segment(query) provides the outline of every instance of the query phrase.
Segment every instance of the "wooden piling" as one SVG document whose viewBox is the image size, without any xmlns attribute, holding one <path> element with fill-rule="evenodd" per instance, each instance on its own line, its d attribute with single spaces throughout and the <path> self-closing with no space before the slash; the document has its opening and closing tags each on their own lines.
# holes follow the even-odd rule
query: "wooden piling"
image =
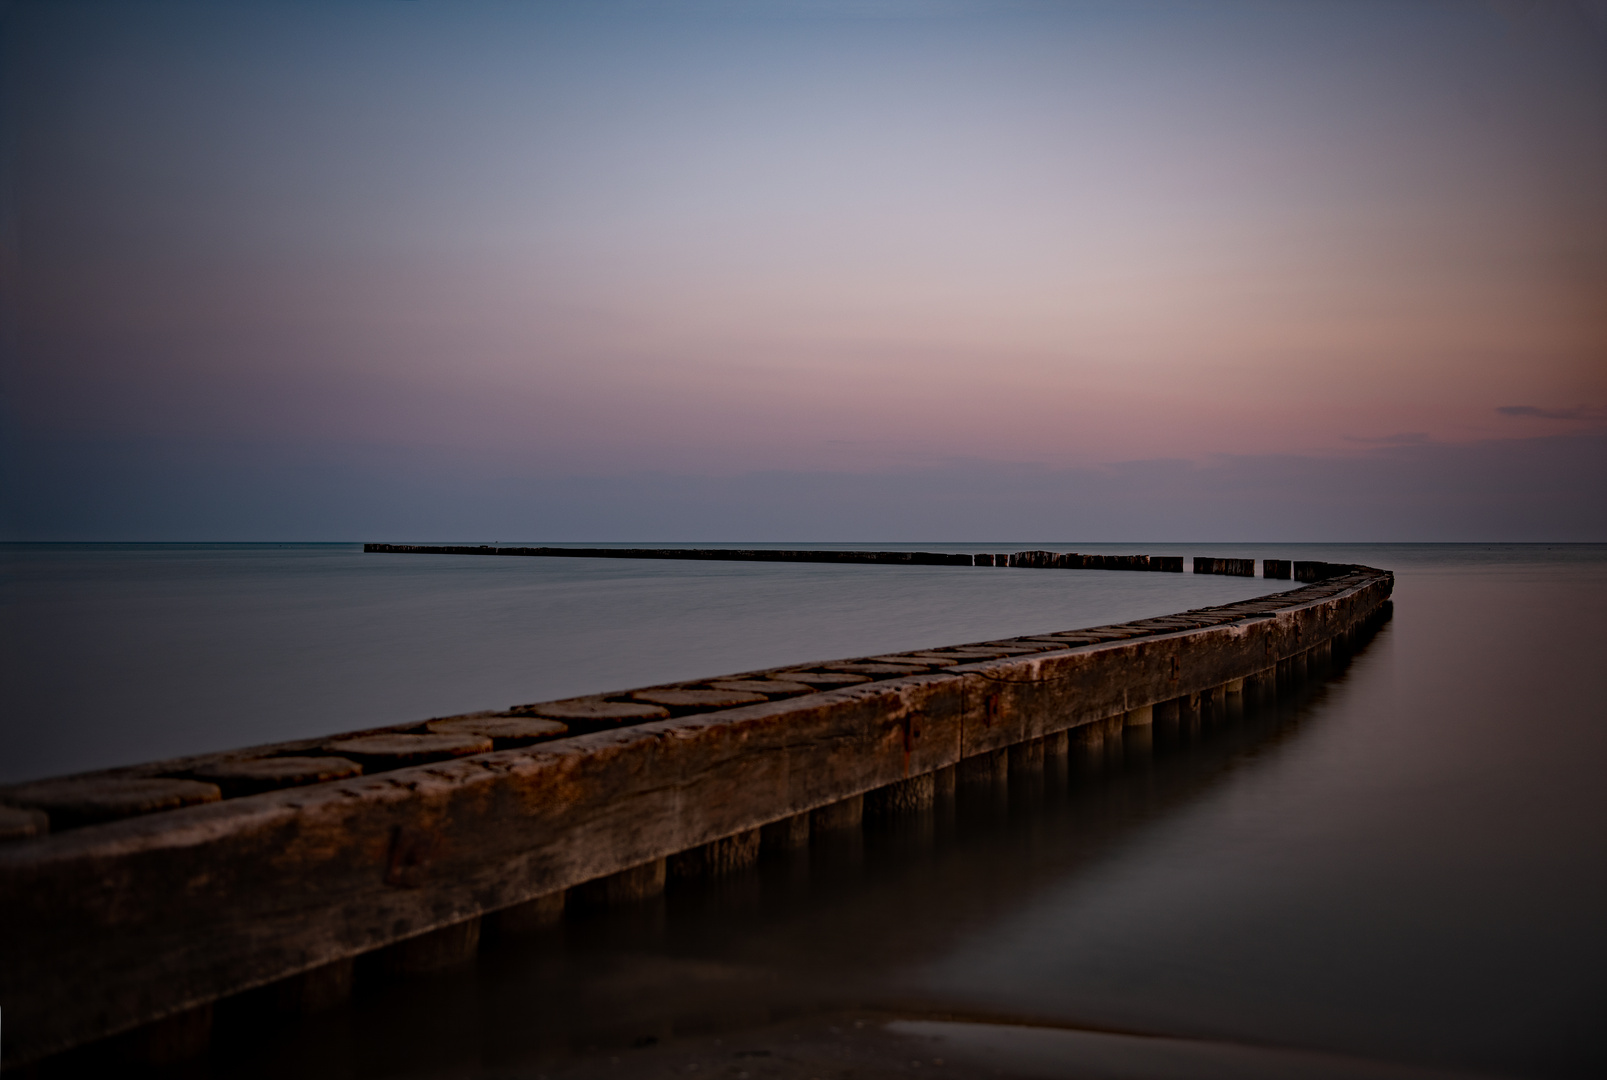
<svg viewBox="0 0 1607 1080">
<path fill-rule="evenodd" d="M 753 828 L 734 835 L 707 843 L 669 857 L 667 872 L 675 878 L 716 877 L 736 872 L 756 864 L 760 853 L 762 832 L 760 828 Z"/>
<path fill-rule="evenodd" d="M 40 810 L 0 805 L 0 843 L 35 839 L 46 835 L 49 830 L 49 820 L 47 815 Z"/>
<path fill-rule="evenodd" d="M 0 939 L 0 1000 L 6 1004 L 8 1069 L 214 1000 L 352 957 L 435 934 L 464 936 L 463 922 L 568 889 L 570 905 L 634 903 L 662 892 L 667 859 L 694 844 L 760 829 L 760 847 L 778 848 L 822 826 L 824 836 L 858 837 L 857 826 L 864 794 L 930 774 L 934 800 L 953 784 L 1007 793 L 1011 745 L 1066 741 L 1083 769 L 1112 768 L 1123 760 L 1124 733 L 1153 729 L 1156 703 L 1176 700 L 1179 717 L 1198 716 L 1199 693 L 1244 679 L 1244 692 L 1326 662 L 1324 644 L 1354 626 L 1375 628 L 1388 617 L 1392 578 L 1385 572 L 1324 565 L 1321 579 L 1284 593 L 1168 618 L 946 648 L 926 663 L 885 664 L 865 658 L 732 675 L 732 683 L 781 677 L 819 692 L 762 693 L 750 704 L 694 703 L 708 710 L 673 717 L 669 707 L 631 699 L 631 692 L 513 707 L 504 716 L 545 717 L 571 725 L 565 737 L 413 765 L 385 759 L 385 775 L 359 775 L 221 799 L 218 786 L 189 779 L 201 767 L 238 754 L 204 755 L 49 783 L 136 781 L 148 792 L 180 784 L 177 803 L 134 799 L 132 817 L 92 818 L 33 803 L 35 784 L 0 788 L 0 804 L 50 814 L 45 834 L 30 813 L 21 838 L 0 845 L 0 924 L 28 929 Z M 256 748 L 253 756 L 354 758 L 335 749 L 341 743 L 377 735 L 451 739 L 414 723 L 395 728 Z M 1128 725 L 1128 716 L 1147 708 L 1151 722 Z"/>
<path fill-rule="evenodd" d="M 927 773 L 887 785 L 867 795 L 867 807 L 878 816 L 895 816 L 903 814 L 924 812 L 934 805 L 936 794 L 936 782 L 934 773 Z"/>
<path fill-rule="evenodd" d="M 567 890 L 557 890 L 495 912 L 492 917 L 497 933 L 516 936 L 538 932 L 554 926 L 561 920 L 566 906 Z"/>
<path fill-rule="evenodd" d="M 1012 779 L 1032 775 L 1041 775 L 1044 768 L 1044 741 L 1041 737 L 1017 743 L 1009 747 L 1007 753 L 1007 768 Z"/>
<path fill-rule="evenodd" d="M 779 821 L 764 825 L 761 829 L 761 850 L 790 851 L 806 848 L 809 844 L 811 831 L 811 814 L 806 812 L 792 815 Z"/>
<path fill-rule="evenodd" d="M 202 1057 L 210 1047 L 214 1017 L 214 1005 L 209 1002 L 164 1017 L 142 1026 L 123 1036 L 122 1055 L 132 1064 L 159 1069 L 166 1069 Z"/>
<path fill-rule="evenodd" d="M 862 825 L 864 812 L 864 795 L 857 795 L 817 809 L 812 812 L 810 828 L 813 835 L 859 829 Z"/>
<path fill-rule="evenodd" d="M 1104 730 L 1102 725 L 1095 723 L 1087 723 L 1072 729 L 1068 732 L 1072 771 L 1085 778 L 1091 778 L 1103 772 L 1105 768 Z"/>
<path fill-rule="evenodd" d="M 344 1005 L 350 1000 L 353 988 L 355 963 L 353 958 L 349 957 L 318 966 L 279 982 L 273 986 L 275 1010 L 283 1013 L 306 1015 L 327 1011 Z"/>
<path fill-rule="evenodd" d="M 414 975 L 431 973 L 471 962 L 477 954 L 481 929 L 481 918 L 477 916 L 396 943 L 385 950 L 384 966 L 388 973 L 395 975 Z"/>
<path fill-rule="evenodd" d="M 633 904 L 661 895 L 666 885 L 667 858 L 660 858 L 579 885 L 571 891 L 572 900 L 586 907 L 609 907 Z"/>
<path fill-rule="evenodd" d="M 972 788 L 1008 785 L 1009 763 L 1008 747 L 996 750 L 981 753 L 962 759 L 958 764 L 957 780 L 961 786 Z"/>
<path fill-rule="evenodd" d="M 1069 755 L 1069 734 L 1064 729 L 1045 736 L 1043 743 L 1044 751 L 1044 770 L 1046 775 L 1057 774 L 1063 778 L 1066 772 Z"/>
</svg>

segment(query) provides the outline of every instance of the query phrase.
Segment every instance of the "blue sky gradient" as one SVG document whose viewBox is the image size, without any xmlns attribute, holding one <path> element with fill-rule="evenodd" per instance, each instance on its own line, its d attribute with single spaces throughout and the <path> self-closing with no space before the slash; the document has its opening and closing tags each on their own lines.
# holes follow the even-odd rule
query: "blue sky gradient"
<svg viewBox="0 0 1607 1080">
<path fill-rule="evenodd" d="M 1607 6 L 1598 3 L 528 4 L 524 3 L 9 4 L 5 9 L 2 536 L 18 539 L 317 539 L 514 534 L 527 539 L 962 539 L 1042 533 L 1080 538 L 1607 539 Z"/>
</svg>

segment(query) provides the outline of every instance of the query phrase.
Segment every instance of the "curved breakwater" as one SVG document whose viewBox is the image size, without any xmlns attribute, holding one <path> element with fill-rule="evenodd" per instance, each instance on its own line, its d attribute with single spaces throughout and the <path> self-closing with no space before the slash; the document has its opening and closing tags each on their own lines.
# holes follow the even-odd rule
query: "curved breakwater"
<svg viewBox="0 0 1607 1080">
<path fill-rule="evenodd" d="M 1095 554 L 1033 550 L 1010 553 L 948 553 L 915 551 L 703 548 L 622 548 L 473 545 L 418 545 L 364 543 L 363 552 L 383 554 L 427 554 L 532 557 L 565 557 L 847 564 L 979 566 L 1044 569 L 1088 569 L 1133 571 L 1184 572 L 1183 556 Z M 1321 561 L 1299 561 L 1263 559 L 1265 578 L 1316 581 L 1344 571 L 1344 566 Z M 1255 559 L 1198 557 L 1192 559 L 1193 572 L 1255 577 Z"/>
<path fill-rule="evenodd" d="M 142 1024 L 177 1046 L 198 1037 L 209 1002 L 270 982 L 310 1006 L 349 989 L 353 957 L 383 948 L 394 971 L 433 967 L 472 955 L 482 916 L 541 922 L 574 903 L 623 903 L 661 888 L 667 874 L 716 874 L 751 863 L 763 847 L 803 843 L 811 832 L 856 828 L 867 806 L 888 813 L 919 809 L 958 784 L 1007 782 L 1009 772 L 1156 723 L 1182 723 L 1214 699 L 1260 695 L 1358 636 L 1383 611 L 1393 583 L 1387 572 L 1329 563 L 1320 566 L 1322 579 L 1290 593 L 1130 623 L 686 682 L 143 765 L 4 790 L 8 828 L 17 841 L 0 848 L 0 912 L 32 932 L 9 939 L 0 999 L 8 1009 L 6 1060 L 23 1062 Z"/>
</svg>

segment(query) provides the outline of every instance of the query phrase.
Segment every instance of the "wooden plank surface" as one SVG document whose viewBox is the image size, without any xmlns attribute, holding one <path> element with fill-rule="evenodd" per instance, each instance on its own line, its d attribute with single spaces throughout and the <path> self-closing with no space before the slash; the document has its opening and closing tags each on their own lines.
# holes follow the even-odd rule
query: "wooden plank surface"
<svg viewBox="0 0 1607 1080">
<path fill-rule="evenodd" d="M 6 1063 L 21 1063 L 318 966 L 844 800 L 996 750 L 1242 679 L 1312 649 L 1367 617 L 1388 598 L 1393 579 L 1385 572 L 1357 571 L 1293 593 L 1199 612 L 1180 623 L 1131 624 L 1068 637 L 1063 649 L 1044 636 L 1029 639 L 1042 651 L 956 664 L 932 671 L 358 777 L 230 799 L 0 845 L 0 1004 L 6 1012 Z"/>
</svg>

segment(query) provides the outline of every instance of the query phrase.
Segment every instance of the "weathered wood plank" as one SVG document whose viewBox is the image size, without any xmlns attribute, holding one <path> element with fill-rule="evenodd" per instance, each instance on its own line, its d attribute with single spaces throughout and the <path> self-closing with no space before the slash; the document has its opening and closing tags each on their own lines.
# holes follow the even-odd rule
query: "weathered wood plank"
<svg viewBox="0 0 1607 1080">
<path fill-rule="evenodd" d="M 0 847 L 0 1005 L 6 1009 L 6 1062 L 24 1062 L 257 986 L 840 802 L 974 757 L 1243 679 L 1331 640 L 1377 609 L 1390 594 L 1389 574 L 1358 572 L 1275 599 L 1221 609 L 1228 620 L 1067 636 L 1065 649 L 1033 638 L 1037 652 L 973 660 L 932 671 L 353 778 L 237 798 L 62 832 Z"/>
</svg>

